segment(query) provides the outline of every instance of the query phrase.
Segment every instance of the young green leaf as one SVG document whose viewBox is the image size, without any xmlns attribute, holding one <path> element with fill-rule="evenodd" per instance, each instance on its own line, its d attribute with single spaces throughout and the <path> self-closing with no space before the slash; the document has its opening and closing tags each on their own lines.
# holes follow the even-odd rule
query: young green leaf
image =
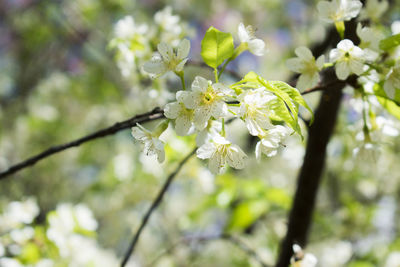
<svg viewBox="0 0 400 267">
<path fill-rule="evenodd" d="M 400 34 L 396 34 L 396 35 L 391 36 L 380 41 L 379 46 L 380 49 L 386 51 L 388 51 L 395 47 L 400 45 Z"/>
<path fill-rule="evenodd" d="M 201 55 L 205 63 L 209 66 L 215 69 L 227 59 L 229 59 L 233 55 L 234 49 L 233 38 L 231 34 L 222 32 L 217 29 L 211 26 L 207 31 L 201 43 Z"/>
</svg>

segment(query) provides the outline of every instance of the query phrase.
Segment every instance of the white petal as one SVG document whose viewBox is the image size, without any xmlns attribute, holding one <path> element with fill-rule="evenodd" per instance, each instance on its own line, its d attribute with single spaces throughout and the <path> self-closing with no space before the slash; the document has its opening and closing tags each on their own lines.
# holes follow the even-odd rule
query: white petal
<svg viewBox="0 0 400 267">
<path fill-rule="evenodd" d="M 188 60 L 186 57 L 185 59 L 181 60 L 179 64 L 176 66 L 175 71 L 179 72 L 183 70 L 184 66 Z"/>
<path fill-rule="evenodd" d="M 148 73 L 153 75 L 158 76 L 163 74 L 168 70 L 163 62 L 147 61 L 143 66 L 143 70 Z"/>
<path fill-rule="evenodd" d="M 343 52 L 340 50 L 335 48 L 330 51 L 329 57 L 331 62 L 335 62 L 339 60 L 343 55 Z"/>
<path fill-rule="evenodd" d="M 236 169 L 243 169 L 245 166 L 245 158 L 247 157 L 245 153 L 243 152 L 239 146 L 233 144 L 233 145 L 230 146 L 228 152 L 226 159 L 228 165 Z"/>
<path fill-rule="evenodd" d="M 247 32 L 243 23 L 240 23 L 238 27 L 238 34 L 240 41 L 240 42 L 245 43 L 243 42 L 248 42 L 250 38 L 248 33 Z"/>
<path fill-rule="evenodd" d="M 354 45 L 352 41 L 348 39 L 343 39 L 345 40 L 340 41 L 337 46 L 337 48 L 343 50 L 343 51 L 347 51 L 351 50 L 354 46 Z"/>
<path fill-rule="evenodd" d="M 194 91 L 205 92 L 207 89 L 209 85 L 208 80 L 200 76 L 196 76 L 192 84 L 192 90 Z"/>
<path fill-rule="evenodd" d="M 349 20 L 352 18 L 356 17 L 359 13 L 362 7 L 362 3 L 360 1 L 356 0 L 357 1 L 346 1 L 347 3 L 346 9 L 346 13 L 345 20 Z"/>
<path fill-rule="evenodd" d="M 222 101 L 220 101 L 213 103 L 213 105 L 211 107 L 211 115 L 215 117 L 216 119 L 227 116 L 228 114 L 228 108 L 226 103 Z"/>
<path fill-rule="evenodd" d="M 181 60 L 187 57 L 190 51 L 190 41 L 186 39 L 185 39 L 181 41 L 177 49 L 177 57 L 180 61 Z"/>
<path fill-rule="evenodd" d="M 197 107 L 198 99 L 199 95 L 193 92 L 187 92 L 181 91 L 181 92 L 178 97 L 178 95 L 177 94 L 177 99 L 179 96 L 179 100 L 177 101 L 182 101 L 187 108 L 189 109 L 193 109 Z"/>
<path fill-rule="evenodd" d="M 174 103 L 170 103 L 165 106 L 164 111 L 165 116 L 170 119 L 176 119 L 180 112 L 182 108 L 181 104 L 180 104 L 177 102 L 172 102 Z"/>
<path fill-rule="evenodd" d="M 207 125 L 209 118 L 210 120 L 211 114 L 211 107 L 209 106 L 201 106 L 196 109 L 194 115 L 194 123 L 195 127 L 199 130 L 203 130 Z"/>
<path fill-rule="evenodd" d="M 131 131 L 131 135 L 136 139 L 142 141 L 146 139 L 147 137 L 146 133 L 142 131 L 142 130 L 137 127 L 132 127 Z"/>
<path fill-rule="evenodd" d="M 352 72 L 358 75 L 362 74 L 363 73 L 363 69 L 364 65 L 363 62 L 362 62 L 358 60 L 350 60 L 350 68 Z"/>
<path fill-rule="evenodd" d="M 291 58 L 286 61 L 286 65 L 291 71 L 299 73 L 302 73 L 305 67 L 304 65 L 304 61 L 298 58 Z"/>
<path fill-rule="evenodd" d="M 264 53 L 265 44 L 263 40 L 259 39 L 255 39 L 248 41 L 248 45 L 250 52 L 257 56 L 262 56 Z"/>
<path fill-rule="evenodd" d="M 257 142 L 255 150 L 256 159 L 259 161 L 261 158 L 261 141 L 260 141 L 258 142 Z"/>
<path fill-rule="evenodd" d="M 347 63 L 348 62 L 338 61 L 335 66 L 335 70 L 337 77 L 341 80 L 346 80 L 350 73 L 350 68 Z"/>
<path fill-rule="evenodd" d="M 211 158 L 211 157 L 216 150 L 216 148 L 214 144 L 212 143 L 205 143 L 205 144 L 201 146 L 201 147 L 197 149 L 196 153 L 198 158 L 202 159 L 206 159 Z"/>
<path fill-rule="evenodd" d="M 325 57 L 326 56 L 322 55 L 321 56 L 320 55 L 316 61 L 316 65 L 319 71 L 320 70 L 322 69 L 325 62 Z"/>
<path fill-rule="evenodd" d="M 163 59 L 163 60 L 168 62 L 169 61 L 173 58 L 173 50 L 171 46 L 168 44 L 163 42 L 159 44 L 158 44 L 157 48 Z"/>
<path fill-rule="evenodd" d="M 183 136 L 187 135 L 192 125 L 192 123 L 189 117 L 187 116 L 180 116 L 176 119 L 175 124 L 175 129 L 177 134 L 181 136 Z"/>
<path fill-rule="evenodd" d="M 302 46 L 295 49 L 295 53 L 298 57 L 307 61 L 310 61 L 314 59 L 312 52 L 306 47 Z"/>
<path fill-rule="evenodd" d="M 311 76 L 307 74 L 301 74 L 299 78 L 296 85 L 297 89 L 301 90 L 299 91 L 303 91 L 305 90 L 313 87 L 312 82 L 312 76 Z"/>
</svg>

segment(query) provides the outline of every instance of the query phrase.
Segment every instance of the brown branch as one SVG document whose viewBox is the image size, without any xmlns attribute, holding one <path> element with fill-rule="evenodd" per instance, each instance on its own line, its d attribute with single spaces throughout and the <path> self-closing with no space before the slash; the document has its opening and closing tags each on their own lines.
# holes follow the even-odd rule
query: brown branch
<svg viewBox="0 0 400 267">
<path fill-rule="evenodd" d="M 171 183 L 186 162 L 195 154 L 196 148 L 195 148 L 183 159 L 172 173 L 168 177 L 161 189 L 144 216 L 138 229 L 135 233 L 131 242 L 126 252 L 120 267 L 124 267 L 127 263 L 130 257 L 133 253 L 136 245 L 142 232 L 144 228 L 147 224 L 149 219 L 152 214 L 157 208 L 161 202 L 163 198 Z"/>
<path fill-rule="evenodd" d="M 164 117 L 163 111 L 159 108 L 155 108 L 154 110 L 149 112 L 138 115 L 124 121 L 116 123 L 111 126 L 75 140 L 67 143 L 51 147 L 42 152 L 8 168 L 8 169 L 0 173 L 0 180 L 4 179 L 17 172 L 23 169 L 34 165 L 39 161 L 48 157 L 52 155 L 73 147 L 75 147 L 87 142 L 110 135 L 114 134 L 120 131 L 134 126 L 138 123 L 142 123 L 159 119 Z"/>
</svg>

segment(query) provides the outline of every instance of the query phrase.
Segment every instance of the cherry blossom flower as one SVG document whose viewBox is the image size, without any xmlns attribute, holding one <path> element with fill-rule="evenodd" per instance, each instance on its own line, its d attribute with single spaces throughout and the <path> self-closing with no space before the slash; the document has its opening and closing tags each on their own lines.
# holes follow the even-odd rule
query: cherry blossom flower
<svg viewBox="0 0 400 267">
<path fill-rule="evenodd" d="M 250 52 L 257 56 L 262 56 L 264 53 L 265 44 L 263 40 L 256 38 L 255 35 L 253 27 L 249 24 L 246 28 L 243 23 L 240 23 L 238 27 L 238 35 L 240 40 L 242 44 L 247 44 L 247 46 Z"/>
<path fill-rule="evenodd" d="M 269 119 L 269 108 L 268 103 L 272 100 L 276 98 L 273 94 L 265 90 L 265 88 L 260 88 L 253 90 L 247 90 L 243 93 L 239 95 L 240 107 L 237 115 L 243 119 L 250 134 L 254 136 L 257 136 L 263 133 L 265 128 L 266 129 L 270 128 L 272 125 Z"/>
<path fill-rule="evenodd" d="M 182 91 L 179 96 L 182 100 L 185 105 L 188 109 L 194 109 L 194 124 L 197 129 L 201 131 L 207 126 L 207 122 L 212 116 L 216 119 L 221 118 L 226 116 L 228 112 L 227 104 L 225 103 L 224 98 L 232 93 L 231 89 L 220 83 L 212 84 L 212 82 L 202 77 L 196 76 L 192 84 L 192 91 Z"/>
<path fill-rule="evenodd" d="M 138 123 L 137 122 L 137 127 L 132 127 L 132 136 L 137 140 L 143 143 L 144 145 L 143 152 L 148 156 L 157 155 L 157 159 L 159 163 L 162 163 L 165 159 L 164 143 L 158 138 L 160 134 L 151 132 L 146 129 Z"/>
<path fill-rule="evenodd" d="M 327 22 L 334 22 L 347 21 L 357 16 L 362 8 L 362 3 L 357 0 L 332 0 L 331 2 L 327 1 L 320 1 L 317 6 L 318 11 L 320 15 L 321 19 Z"/>
<path fill-rule="evenodd" d="M 303 90 L 314 87 L 320 80 L 319 71 L 321 71 L 325 62 L 325 56 L 321 55 L 316 61 L 311 51 L 306 47 L 299 47 L 295 49 L 295 53 L 297 56 L 297 58 L 292 58 L 287 60 L 286 64 L 289 69 L 293 71 L 301 74 L 297 82 L 296 88 Z"/>
<path fill-rule="evenodd" d="M 197 151 L 197 156 L 201 159 L 209 159 L 208 168 L 215 174 L 221 173 L 222 169 L 225 167 L 226 163 L 233 168 L 238 169 L 244 169 L 245 165 L 246 154 L 242 151 L 240 147 L 234 144 L 233 144 L 223 137 L 219 135 L 215 135 L 209 142 L 202 145 Z"/>
<path fill-rule="evenodd" d="M 183 71 L 183 68 L 188 59 L 187 59 L 190 49 L 190 41 L 184 38 L 180 43 L 175 54 L 172 47 L 168 44 L 163 42 L 158 45 L 158 54 L 156 51 L 150 61 L 146 62 L 143 67 L 143 70 L 150 74 L 154 78 L 158 77 L 164 74 L 169 71 L 172 71 L 178 74 Z"/>
<path fill-rule="evenodd" d="M 278 125 L 273 128 L 269 130 L 264 132 L 262 135 L 260 135 L 261 140 L 257 143 L 255 152 L 256 156 L 256 157 L 259 161 L 261 159 L 261 155 L 262 153 L 269 157 L 275 156 L 280 145 L 283 139 L 287 136 L 289 132 L 287 128 L 283 126 Z"/>
<path fill-rule="evenodd" d="M 294 254 L 292 258 L 291 259 L 291 263 L 295 265 L 293 266 L 300 267 L 314 267 L 316 266 L 318 261 L 316 257 L 313 254 L 309 253 L 304 253 L 302 249 L 299 245 L 295 244 L 291 247 L 293 247 Z"/>
<path fill-rule="evenodd" d="M 175 129 L 177 134 L 183 136 L 187 135 L 189 131 L 191 128 L 194 116 L 194 111 L 195 110 L 186 108 L 184 104 L 183 103 L 184 91 L 181 91 L 177 92 L 176 97 L 177 101 L 167 104 L 164 109 L 164 113 L 166 117 L 171 119 L 175 119 Z"/>
<path fill-rule="evenodd" d="M 364 62 L 365 60 L 365 55 L 363 50 L 357 46 L 355 46 L 351 40 L 346 39 L 339 42 L 336 49 L 332 49 L 330 52 L 330 60 L 335 63 L 335 71 L 337 76 L 340 80 L 344 80 L 352 73 L 359 75 L 363 73 Z"/>
</svg>

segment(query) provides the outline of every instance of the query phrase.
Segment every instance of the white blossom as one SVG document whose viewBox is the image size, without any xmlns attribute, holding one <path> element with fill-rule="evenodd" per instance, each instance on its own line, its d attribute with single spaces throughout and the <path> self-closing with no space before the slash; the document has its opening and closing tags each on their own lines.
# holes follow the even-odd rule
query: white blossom
<svg viewBox="0 0 400 267">
<path fill-rule="evenodd" d="M 177 134 L 183 136 L 187 135 L 191 128 L 194 116 L 194 110 L 186 108 L 187 107 L 183 104 L 184 96 L 185 96 L 184 91 L 179 91 L 176 95 L 177 101 L 167 104 L 164 109 L 164 113 L 166 117 L 171 119 L 175 119 L 175 129 Z"/>
<path fill-rule="evenodd" d="M 216 135 L 222 131 L 222 123 L 219 121 L 210 119 L 208 122 L 206 127 L 202 130 L 196 133 L 196 145 L 199 147 L 203 145 L 205 143 L 209 141 L 212 137 Z"/>
<path fill-rule="evenodd" d="M 34 219 L 39 213 L 39 208 L 35 199 L 34 198 L 30 198 L 22 202 L 14 201 L 8 204 L 6 208 L 4 216 L 9 217 L 11 221 L 15 222 L 16 223 L 21 223 L 28 224 L 32 223 Z"/>
<path fill-rule="evenodd" d="M 272 125 L 269 118 L 269 112 L 270 112 L 268 104 L 271 100 L 276 99 L 276 96 L 262 88 L 251 90 L 247 90 L 240 94 L 238 98 L 240 105 L 238 115 L 243 119 L 250 134 L 254 136 L 257 136 L 263 133 L 265 129 L 269 129 Z"/>
<path fill-rule="evenodd" d="M 207 125 L 208 120 L 213 116 L 216 120 L 227 115 L 228 111 L 227 105 L 224 100 L 225 96 L 226 96 L 232 93 L 232 90 L 220 83 L 211 84 L 213 83 L 202 77 L 196 76 L 192 84 L 192 91 L 184 91 L 179 94 L 181 98 L 186 107 L 190 109 L 194 109 L 194 124 L 196 128 L 200 131 L 204 129 Z"/>
<path fill-rule="evenodd" d="M 291 258 L 291 262 L 292 264 L 296 263 L 295 264 L 294 266 L 299 267 L 314 267 L 316 266 L 318 261 L 316 257 L 313 254 L 309 253 L 304 253 L 302 249 L 299 245 L 295 244 L 292 247 L 294 252 L 294 256 Z"/>
<path fill-rule="evenodd" d="M 393 35 L 399 34 L 400 32 L 400 20 L 396 20 L 398 21 L 394 21 L 391 25 L 391 30 Z"/>
<path fill-rule="evenodd" d="M 262 56 L 264 53 L 265 44 L 264 41 L 255 37 L 255 32 L 252 26 L 250 25 L 249 24 L 246 28 L 243 23 L 240 23 L 238 27 L 238 35 L 241 42 L 242 43 L 247 45 L 250 52 L 257 56 Z"/>
<path fill-rule="evenodd" d="M 132 16 L 126 16 L 118 21 L 115 25 L 114 30 L 115 37 L 126 40 L 133 39 L 137 35 L 141 35 L 145 34 L 148 30 L 148 26 L 146 24 L 136 25 Z"/>
<path fill-rule="evenodd" d="M 197 151 L 197 156 L 201 159 L 209 159 L 208 167 L 212 172 L 216 174 L 220 173 L 225 166 L 227 162 L 229 166 L 230 166 L 236 169 L 243 169 L 245 165 L 246 154 L 242 151 L 240 147 L 230 142 L 222 136 L 217 135 L 213 137 L 210 141 L 202 145 Z"/>
<path fill-rule="evenodd" d="M 365 6 L 361 11 L 360 15 L 360 19 L 364 20 L 365 19 L 369 19 L 373 21 L 378 21 L 384 13 L 385 13 L 389 6 L 387 0 L 367 0 Z"/>
<path fill-rule="evenodd" d="M 176 31 L 176 34 L 179 34 L 181 29 L 178 24 L 180 20 L 180 17 L 176 15 L 172 15 L 172 9 L 170 6 L 166 6 L 164 9 L 159 11 L 155 13 L 154 18 L 155 22 L 159 25 L 165 29 L 169 31 Z"/>
<path fill-rule="evenodd" d="M 400 66 L 399 62 L 396 66 L 392 67 L 386 76 L 384 84 L 384 89 L 386 93 L 389 98 L 393 99 L 396 97 L 396 93 L 399 89 L 400 91 Z"/>
<path fill-rule="evenodd" d="M 259 161 L 261 158 L 261 154 L 264 154 L 269 157 L 275 156 L 279 147 L 283 140 L 289 133 L 288 129 L 287 128 L 283 126 L 278 125 L 273 128 L 269 130 L 264 132 L 260 137 L 260 141 L 257 143 L 255 152 L 256 156 L 256 157 Z"/>
<path fill-rule="evenodd" d="M 137 122 L 137 127 L 132 127 L 132 136 L 137 140 L 144 144 L 144 148 L 143 149 L 144 153 L 148 156 L 157 155 L 158 162 L 161 163 L 165 160 L 165 158 L 164 143 L 159 139 L 159 135 L 151 132 L 146 129 L 138 123 Z"/>
<path fill-rule="evenodd" d="M 188 59 L 187 59 L 190 49 L 190 41 L 184 38 L 180 43 L 175 54 L 173 48 L 169 44 L 162 42 L 157 46 L 158 50 L 153 56 L 150 61 L 146 62 L 143 67 L 143 70 L 150 74 L 153 77 L 158 77 L 164 74 L 169 71 L 173 71 L 176 73 L 182 72 L 184 66 Z"/>
<path fill-rule="evenodd" d="M 365 56 L 364 54 L 365 59 L 373 61 L 374 60 L 379 56 L 380 49 L 379 46 L 380 41 L 384 38 L 384 35 L 375 29 L 368 27 L 362 27 L 361 23 L 358 23 L 357 27 L 356 32 L 361 41 L 359 47 L 363 49 Z"/>
<path fill-rule="evenodd" d="M 306 47 L 299 47 L 295 49 L 295 53 L 297 56 L 297 58 L 292 58 L 287 60 L 286 64 L 289 69 L 293 71 L 301 74 L 297 82 L 297 89 L 303 90 L 314 87 L 320 80 L 319 71 L 321 71 L 325 62 L 325 56 L 321 55 L 316 61 L 311 51 Z"/>
<path fill-rule="evenodd" d="M 355 46 L 351 40 L 346 39 L 339 42 L 337 48 L 330 50 L 330 59 L 335 65 L 335 71 L 337 76 L 340 80 L 344 80 L 352 73 L 359 75 L 363 73 L 363 70 L 365 58 L 364 57 L 365 55 L 363 50 L 357 46 Z"/>
<path fill-rule="evenodd" d="M 334 22 L 347 21 L 357 16 L 362 8 L 362 3 L 357 0 L 332 0 L 331 2 L 327 1 L 320 1 L 317 6 L 318 11 L 321 19 L 327 22 Z"/>
</svg>

